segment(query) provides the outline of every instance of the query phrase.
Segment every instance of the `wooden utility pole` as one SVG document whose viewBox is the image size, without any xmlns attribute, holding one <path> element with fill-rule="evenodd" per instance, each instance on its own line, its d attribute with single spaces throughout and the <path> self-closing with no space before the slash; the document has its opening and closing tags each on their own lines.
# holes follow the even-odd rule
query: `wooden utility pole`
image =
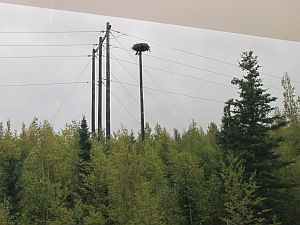
<svg viewBox="0 0 300 225">
<path fill-rule="evenodd" d="M 110 138 L 111 129 L 110 124 L 110 32 L 111 26 L 108 21 L 106 25 L 106 139 L 109 140 Z"/>
<path fill-rule="evenodd" d="M 139 64 L 140 80 L 140 105 L 141 121 L 141 136 L 143 143 L 145 139 L 144 120 L 144 110 L 143 93 L 143 85 L 142 68 L 142 52 L 138 52 L 139 58 Z"/>
<path fill-rule="evenodd" d="M 92 117 L 91 119 L 92 135 L 95 136 L 95 54 L 96 50 L 94 49 L 93 48 L 92 55 L 92 102 L 91 117 Z"/>
<path fill-rule="evenodd" d="M 99 60 L 98 58 L 99 68 L 99 75 L 98 80 L 99 78 L 98 85 L 98 141 L 100 141 L 100 137 L 102 132 L 102 46 L 103 40 L 101 36 L 100 35 L 99 41 L 98 52 Z"/>
<path fill-rule="evenodd" d="M 132 49 L 136 51 L 136 55 L 139 55 L 139 65 L 140 83 L 140 104 L 141 122 L 141 138 L 144 145 L 145 138 L 144 121 L 144 110 L 143 91 L 143 77 L 142 56 L 142 52 L 149 51 L 150 51 L 150 48 L 148 44 L 146 43 L 138 43 L 133 46 Z"/>
</svg>

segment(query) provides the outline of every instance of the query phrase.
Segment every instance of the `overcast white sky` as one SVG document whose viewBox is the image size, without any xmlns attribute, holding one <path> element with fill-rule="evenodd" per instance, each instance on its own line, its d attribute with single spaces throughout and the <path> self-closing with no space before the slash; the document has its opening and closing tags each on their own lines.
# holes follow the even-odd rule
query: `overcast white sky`
<svg viewBox="0 0 300 225">
<path fill-rule="evenodd" d="M 295 82 L 296 92 L 300 93 L 300 43 L 184 27 L 148 22 L 94 15 L 37 8 L 4 4 L 0 4 L 0 87 L 1 95 L 0 122 L 10 119 L 15 129 L 19 129 L 22 122 L 29 123 L 35 115 L 41 121 L 46 119 L 52 122 L 57 130 L 73 120 L 80 120 L 84 113 L 90 122 L 90 84 L 80 84 L 15 87 L 4 85 L 87 81 L 91 80 L 91 68 L 89 55 L 92 50 L 92 45 L 72 46 L 8 46 L 12 45 L 21 45 L 92 44 L 98 42 L 99 33 L 7 33 L 5 32 L 60 31 L 90 31 L 105 30 L 106 21 L 112 23 L 112 29 L 134 36 L 143 38 L 150 41 L 151 52 L 144 55 L 144 65 L 158 69 L 144 68 L 144 86 L 156 89 L 192 96 L 195 98 L 145 89 L 145 104 L 146 120 L 153 126 L 158 122 L 170 130 L 174 128 L 186 129 L 193 118 L 204 130 L 211 121 L 219 124 L 222 116 L 224 104 L 220 103 L 237 96 L 237 89 L 230 87 L 231 76 L 240 77 L 242 72 L 236 67 L 216 61 L 217 60 L 237 64 L 242 51 L 253 50 L 258 55 L 264 83 L 272 94 L 279 98 L 277 102 L 278 107 L 282 105 L 282 94 L 279 76 L 287 72 Z M 139 130 L 139 91 L 137 87 L 112 82 L 112 108 L 111 121 L 113 130 L 119 129 L 122 123 L 127 129 Z M 128 52 L 116 47 L 123 46 L 129 50 L 134 43 L 146 41 L 122 35 L 113 32 L 115 36 L 111 41 L 113 58 L 135 63 L 136 57 L 133 51 Z M 112 59 L 112 79 L 132 84 L 138 84 L 138 65 Z M 65 58 L 4 58 L 21 56 L 84 56 Z M 201 57 L 179 51 L 174 48 L 205 56 Z M 169 62 L 155 57 L 178 62 L 182 64 Z M 171 71 L 175 73 L 162 72 L 156 69 Z M 193 80 L 185 76 L 197 77 Z M 204 70 L 209 70 L 216 73 L 211 73 Z"/>
</svg>

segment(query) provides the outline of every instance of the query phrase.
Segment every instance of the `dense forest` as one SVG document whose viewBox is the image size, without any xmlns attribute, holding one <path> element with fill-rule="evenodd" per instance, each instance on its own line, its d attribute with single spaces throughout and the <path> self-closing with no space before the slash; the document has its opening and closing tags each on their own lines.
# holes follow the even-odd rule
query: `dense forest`
<svg viewBox="0 0 300 225">
<path fill-rule="evenodd" d="M 296 95 L 291 80 L 287 74 L 282 77 L 283 97 L 282 111 L 274 107 L 275 100 L 263 86 L 260 76 L 257 56 L 250 52 L 242 53 L 239 65 L 242 71 L 242 76 L 232 80 L 232 85 L 239 87 L 238 98 L 228 100 L 225 104 L 223 117 L 219 129 L 215 123 L 211 123 L 206 132 L 193 121 L 188 130 L 181 132 L 175 129 L 172 134 L 158 124 L 154 129 L 146 125 L 145 142 L 126 129 L 118 130 L 107 142 L 102 135 L 99 141 L 90 134 L 86 119 L 68 124 L 60 132 L 56 132 L 48 121 L 40 122 L 35 118 L 28 126 L 24 125 L 21 131 L 13 131 L 9 122 L 0 123 L 0 225 L 7 225 L 74 225 L 120 225 L 245 225 L 296 225 L 300 223 L 300 99 Z"/>
</svg>

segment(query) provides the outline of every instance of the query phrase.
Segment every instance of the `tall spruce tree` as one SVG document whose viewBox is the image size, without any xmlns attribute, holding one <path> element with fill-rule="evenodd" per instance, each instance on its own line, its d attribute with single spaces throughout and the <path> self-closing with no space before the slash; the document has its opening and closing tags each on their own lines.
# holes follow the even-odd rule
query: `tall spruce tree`
<svg viewBox="0 0 300 225">
<path fill-rule="evenodd" d="M 263 84 L 258 71 L 260 67 L 258 64 L 257 57 L 252 51 L 242 53 L 242 58 L 239 64 L 240 68 L 245 72 L 241 79 L 234 78 L 231 83 L 238 86 L 240 90 L 238 99 L 230 99 L 226 104 L 222 121 L 222 125 L 220 135 L 220 143 L 225 152 L 233 152 L 241 158 L 245 163 L 245 169 L 246 175 L 250 176 L 255 171 L 257 175 L 256 177 L 257 185 L 260 187 L 258 191 L 260 197 L 266 198 L 265 204 L 264 208 L 275 208 L 278 203 L 276 195 L 274 191 L 281 187 L 274 172 L 276 168 L 281 166 L 278 159 L 273 150 L 278 144 L 276 140 L 272 140 L 268 134 L 272 127 L 276 118 L 271 115 L 275 109 L 270 105 L 277 99 L 269 94 L 263 87 Z"/>
<path fill-rule="evenodd" d="M 79 149 L 78 153 L 77 172 L 77 183 L 75 192 L 75 196 L 69 196 L 68 203 L 76 212 L 75 224 L 85 224 L 84 221 L 90 216 L 88 199 L 90 195 L 90 190 L 88 186 L 87 180 L 90 174 L 91 170 L 91 150 L 92 144 L 90 138 L 90 134 L 87 123 L 86 119 L 83 115 L 82 121 L 81 119 L 79 130 L 78 128 L 79 140 Z"/>
<path fill-rule="evenodd" d="M 90 152 L 91 154 L 91 148 L 90 133 L 88 129 L 88 127 L 87 122 L 85 117 L 84 116 L 80 124 L 79 135 L 80 140 L 79 141 L 80 148 L 79 155 L 80 159 L 85 162 L 89 162 L 91 158 Z"/>
</svg>

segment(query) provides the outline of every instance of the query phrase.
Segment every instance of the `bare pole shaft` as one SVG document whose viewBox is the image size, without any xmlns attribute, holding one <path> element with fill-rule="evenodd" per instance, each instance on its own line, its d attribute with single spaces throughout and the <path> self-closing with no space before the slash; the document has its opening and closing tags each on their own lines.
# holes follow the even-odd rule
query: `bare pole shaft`
<svg viewBox="0 0 300 225">
<path fill-rule="evenodd" d="M 143 93 L 143 85 L 142 68 L 142 52 L 137 53 L 139 54 L 139 61 L 140 83 L 140 103 L 141 119 L 141 135 L 142 141 L 143 143 L 145 139 L 144 122 L 144 110 Z"/>
<path fill-rule="evenodd" d="M 92 102 L 91 117 L 92 117 L 91 119 L 92 134 L 94 137 L 95 133 L 95 49 L 93 49 L 92 54 Z"/>
<path fill-rule="evenodd" d="M 106 139 L 109 140 L 110 138 L 110 29 L 111 27 L 109 23 L 107 23 L 106 32 Z"/>
<path fill-rule="evenodd" d="M 101 36 L 99 39 L 99 58 L 99 75 L 98 80 L 99 78 L 98 85 L 98 140 L 99 142 L 100 138 L 102 131 L 102 46 L 103 40 Z"/>
</svg>

